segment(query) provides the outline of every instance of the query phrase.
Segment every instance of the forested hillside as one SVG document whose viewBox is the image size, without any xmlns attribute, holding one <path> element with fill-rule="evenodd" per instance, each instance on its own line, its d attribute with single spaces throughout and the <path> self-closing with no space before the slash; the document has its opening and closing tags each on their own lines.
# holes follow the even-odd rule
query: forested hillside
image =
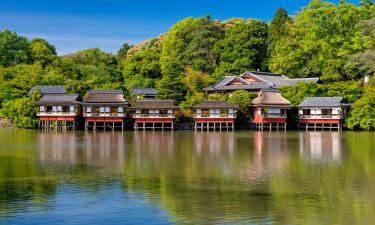
<svg viewBox="0 0 375 225">
<path fill-rule="evenodd" d="M 235 18 L 225 21 L 214 20 L 210 16 L 199 18 L 186 18 L 173 25 L 168 32 L 133 46 L 125 43 L 116 54 L 106 53 L 97 48 L 87 49 L 69 55 L 57 56 L 54 46 L 42 39 L 29 40 L 9 30 L 0 31 L 0 103 L 2 107 L 0 116 L 11 118 L 18 126 L 33 127 L 35 122 L 32 118 L 34 108 L 32 103 L 38 96 L 25 97 L 32 86 L 36 84 L 52 85 L 59 84 L 67 85 L 67 92 L 84 94 L 90 89 L 99 89 L 122 88 L 125 92 L 134 87 L 157 87 L 159 98 L 176 100 L 185 110 L 189 106 L 206 98 L 201 89 L 225 75 L 237 75 L 246 71 L 259 70 L 285 74 L 290 77 L 320 77 L 322 84 L 302 84 L 295 87 L 283 88 L 282 93 L 295 104 L 299 103 L 304 96 L 326 96 L 343 95 L 349 102 L 354 103 L 351 116 L 347 121 L 347 127 L 368 129 L 375 128 L 375 80 L 374 76 L 375 68 L 375 6 L 371 0 L 362 0 L 356 5 L 342 1 L 338 4 L 316 0 L 312 0 L 309 5 L 301 9 L 298 14 L 291 16 L 281 7 L 270 22 L 248 19 Z M 253 95 L 239 91 L 231 96 L 216 96 L 238 104 L 245 109 Z M 364 88 L 363 80 L 366 75 L 371 77 L 369 85 Z"/>
</svg>

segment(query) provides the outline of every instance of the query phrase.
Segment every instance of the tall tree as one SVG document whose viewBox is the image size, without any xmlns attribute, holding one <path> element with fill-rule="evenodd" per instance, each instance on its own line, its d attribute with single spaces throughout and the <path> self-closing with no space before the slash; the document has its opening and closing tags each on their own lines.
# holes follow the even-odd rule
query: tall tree
<svg viewBox="0 0 375 225">
<path fill-rule="evenodd" d="M 57 56 L 55 47 L 43 39 L 39 38 L 37 38 L 30 41 L 29 46 L 30 51 L 31 59 L 34 62 L 38 62 L 40 63 L 44 66 L 51 63 L 56 57 Z"/>
<path fill-rule="evenodd" d="M 28 41 L 25 37 L 19 36 L 14 32 L 12 32 L 8 30 L 2 30 L 4 31 L 0 31 L 0 66 L 5 66 L 3 67 L 12 66 L 20 63 L 24 63 L 29 61 L 29 56 Z"/>
<path fill-rule="evenodd" d="M 284 8 L 280 7 L 276 12 L 269 26 L 268 43 L 268 56 L 271 57 L 277 43 L 278 42 L 287 34 L 287 26 L 294 21 L 290 18 Z"/>
<path fill-rule="evenodd" d="M 162 78 L 158 83 L 158 92 L 162 98 L 173 98 L 176 100 L 182 100 L 185 90 L 181 80 L 183 76 L 185 66 L 190 66 L 194 69 L 203 72 L 212 72 L 215 66 L 216 58 L 213 54 L 212 49 L 214 45 L 222 36 L 223 32 L 217 24 L 209 17 L 195 18 L 190 17 L 180 21 L 172 27 L 167 36 L 163 42 L 161 58 L 160 60 L 161 64 Z M 173 94 L 170 92 L 174 90 Z"/>
<path fill-rule="evenodd" d="M 233 75 L 241 73 L 247 70 L 256 70 L 258 69 L 267 70 L 267 49 L 268 25 L 260 20 L 241 20 L 234 22 L 233 26 L 229 27 L 226 31 L 224 39 L 217 42 L 214 48 L 214 52 L 218 55 L 218 61 L 219 65 L 215 71 L 215 77 L 219 78 L 224 75 Z"/>
<path fill-rule="evenodd" d="M 119 61 L 121 61 L 125 59 L 127 55 L 128 50 L 129 50 L 132 46 L 127 43 L 124 43 L 121 47 L 117 52 L 116 56 Z"/>
<path fill-rule="evenodd" d="M 145 87 L 155 87 L 155 80 L 160 79 L 161 77 L 161 69 L 160 62 L 161 48 L 160 43 L 158 38 L 150 40 L 146 43 L 137 51 L 132 54 L 122 61 L 123 67 L 123 75 L 126 88 Z"/>
<path fill-rule="evenodd" d="M 270 60 L 270 71 L 287 74 L 293 77 L 300 77 L 321 76 L 322 81 L 332 81 L 336 80 L 347 79 L 343 68 L 349 56 L 364 49 L 364 44 L 357 24 L 362 20 L 373 16 L 373 11 L 367 7 L 341 2 L 338 6 L 330 2 L 326 2 L 319 0 L 312 0 L 308 6 L 304 7 L 302 11 L 298 13 L 293 24 L 285 37 L 276 44 L 272 58 Z"/>
</svg>

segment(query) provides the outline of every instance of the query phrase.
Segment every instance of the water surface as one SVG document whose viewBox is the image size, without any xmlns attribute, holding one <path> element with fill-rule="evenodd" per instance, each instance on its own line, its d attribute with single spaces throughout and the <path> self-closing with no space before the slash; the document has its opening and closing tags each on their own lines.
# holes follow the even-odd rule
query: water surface
<svg viewBox="0 0 375 225">
<path fill-rule="evenodd" d="M 373 224 L 375 219 L 375 132 L 254 132 L 250 131 L 232 132 L 189 132 L 185 131 L 165 132 L 46 132 L 34 130 L 0 129 L 0 224 L 225 224 Z"/>
</svg>

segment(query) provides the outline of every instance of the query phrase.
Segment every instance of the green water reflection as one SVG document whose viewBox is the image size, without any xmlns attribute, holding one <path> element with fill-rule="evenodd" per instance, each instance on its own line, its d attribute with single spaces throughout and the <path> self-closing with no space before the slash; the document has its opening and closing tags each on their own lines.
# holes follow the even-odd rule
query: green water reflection
<svg viewBox="0 0 375 225">
<path fill-rule="evenodd" d="M 62 187 L 73 186 L 95 198 L 102 194 L 101 190 L 118 188 L 114 183 L 118 183 L 124 195 L 141 194 L 149 205 L 155 205 L 167 213 L 169 222 L 198 224 L 203 223 L 311 224 L 372 224 L 375 218 L 375 133 L 357 132 L 237 132 L 231 133 L 179 132 L 43 132 L 32 130 L 0 129 L 0 217 L 17 217 L 23 213 L 56 211 L 60 200 L 55 195 L 66 192 Z M 73 210 L 75 202 L 71 202 L 64 210 Z M 138 211 L 140 218 L 143 212 L 141 207 Z M 126 221 L 126 215 L 118 215 Z"/>
</svg>

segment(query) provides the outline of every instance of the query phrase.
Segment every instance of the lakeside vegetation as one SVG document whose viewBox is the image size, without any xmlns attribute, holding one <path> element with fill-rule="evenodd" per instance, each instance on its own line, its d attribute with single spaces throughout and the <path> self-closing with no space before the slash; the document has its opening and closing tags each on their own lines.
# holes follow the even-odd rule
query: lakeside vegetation
<svg viewBox="0 0 375 225">
<path fill-rule="evenodd" d="M 68 55 L 58 56 L 54 46 L 40 38 L 30 40 L 8 30 L 0 31 L 0 117 L 10 118 L 18 127 L 34 127 L 35 123 L 33 103 L 38 96 L 25 97 L 31 87 L 37 84 L 50 85 L 65 84 L 69 93 L 78 93 L 84 96 L 89 89 L 99 89 L 121 88 L 129 98 L 128 89 L 136 87 L 157 87 L 159 98 L 176 100 L 184 110 L 188 111 L 191 105 L 200 101 L 207 97 L 201 89 L 225 75 L 237 75 L 246 71 L 259 70 L 281 73 L 293 78 L 306 77 L 320 77 L 322 84 L 300 84 L 294 87 L 281 88 L 281 93 L 296 106 L 306 96 L 342 96 L 354 105 L 345 126 L 352 129 L 375 129 L 375 26 L 375 6 L 371 0 L 363 0 L 356 5 L 342 1 L 338 4 L 317 0 L 312 0 L 309 5 L 304 7 L 295 16 L 290 16 L 281 7 L 269 24 L 261 20 L 235 18 L 224 21 L 213 20 L 210 16 L 197 18 L 189 17 L 178 22 L 166 33 L 133 46 L 125 43 L 116 54 L 106 53 L 96 48 L 82 50 Z M 242 111 L 246 110 L 255 95 L 240 91 L 230 96 L 215 96 L 239 105 Z M 371 77 L 367 86 L 362 85 L 365 76 Z"/>
</svg>

